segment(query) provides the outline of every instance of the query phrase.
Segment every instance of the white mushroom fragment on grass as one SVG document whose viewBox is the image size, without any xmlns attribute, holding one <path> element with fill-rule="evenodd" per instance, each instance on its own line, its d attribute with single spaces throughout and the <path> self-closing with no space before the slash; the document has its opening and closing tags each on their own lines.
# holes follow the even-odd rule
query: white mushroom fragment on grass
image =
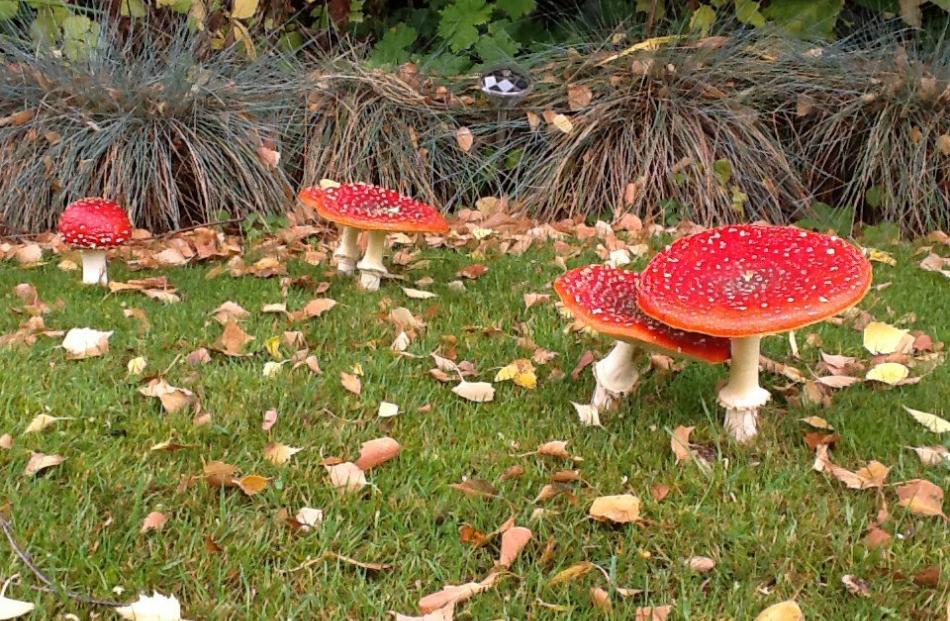
<svg viewBox="0 0 950 621">
<path fill-rule="evenodd" d="M 108 278 L 106 250 L 125 244 L 132 238 L 132 226 L 126 211 L 114 202 L 101 198 L 84 198 L 68 205 L 61 216 L 59 224 L 59 230 L 65 242 L 74 248 L 80 249 L 83 275 L 82 283 L 105 286 L 108 284 Z"/>
<path fill-rule="evenodd" d="M 758 385 L 760 342 L 763 336 L 785 332 L 822 321 L 858 303 L 869 290 L 872 276 L 870 264 L 859 249 L 840 238 L 806 231 L 790 226 L 751 225 L 732 225 L 712 229 L 677 241 L 655 256 L 641 275 L 637 301 L 644 314 L 675 328 L 731 339 L 731 367 L 729 381 L 719 392 L 719 402 L 726 410 L 725 426 L 738 442 L 750 441 L 757 433 L 758 409 L 769 401 L 770 393 Z"/>
<path fill-rule="evenodd" d="M 341 226 L 341 241 L 334 255 L 337 259 L 339 272 L 351 274 L 355 268 L 360 270 L 360 284 L 366 291 L 377 291 L 382 276 L 388 273 L 383 261 L 386 232 L 420 233 L 447 233 L 449 229 L 447 221 L 436 208 L 391 190 L 364 183 L 339 184 L 323 181 L 320 187 L 307 187 L 300 191 L 299 198 L 302 203 L 316 210 L 320 216 Z M 358 255 L 357 237 L 360 230 L 368 231 L 367 249 L 361 261 L 353 265 Z"/>
<path fill-rule="evenodd" d="M 631 271 L 600 265 L 591 265 L 569 271 L 554 282 L 554 288 L 567 309 L 579 320 L 597 332 L 618 340 L 610 353 L 593 366 L 596 385 L 590 405 L 600 412 L 610 409 L 635 386 L 639 376 L 636 364 L 636 355 L 641 348 L 673 355 L 680 355 L 712 363 L 722 363 L 729 358 L 729 340 L 688 332 L 670 327 L 648 317 L 641 312 L 636 303 L 639 275 Z"/>
</svg>

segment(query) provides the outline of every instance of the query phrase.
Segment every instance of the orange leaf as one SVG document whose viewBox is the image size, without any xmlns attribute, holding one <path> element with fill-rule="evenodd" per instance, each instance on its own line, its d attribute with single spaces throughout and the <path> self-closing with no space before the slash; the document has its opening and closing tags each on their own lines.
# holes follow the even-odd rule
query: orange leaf
<svg viewBox="0 0 950 621">
<path fill-rule="evenodd" d="M 532 532 L 529 528 L 515 526 L 507 530 L 502 534 L 501 541 L 501 549 L 498 564 L 506 568 L 510 567 L 513 562 L 531 539 L 532 537 Z"/>
<path fill-rule="evenodd" d="M 384 437 L 364 442 L 361 448 L 360 455 L 356 462 L 356 466 L 365 472 L 387 461 L 396 457 L 401 451 L 401 446 L 397 441 L 389 437 Z"/>
</svg>

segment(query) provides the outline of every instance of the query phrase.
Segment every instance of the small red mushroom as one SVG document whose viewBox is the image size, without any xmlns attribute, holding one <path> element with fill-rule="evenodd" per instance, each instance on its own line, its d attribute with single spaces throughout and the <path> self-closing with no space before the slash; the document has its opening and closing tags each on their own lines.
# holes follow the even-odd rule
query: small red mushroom
<svg viewBox="0 0 950 621">
<path fill-rule="evenodd" d="M 337 259 L 339 271 L 348 275 L 358 268 L 361 273 L 361 285 L 365 290 L 374 291 L 378 289 L 381 277 L 388 272 L 382 261 L 386 232 L 427 233 L 448 233 L 448 223 L 436 208 L 391 190 L 364 183 L 339 184 L 329 180 L 323 180 L 319 187 L 306 187 L 299 194 L 300 201 L 316 210 L 321 217 L 336 223 L 341 227 L 341 241 L 334 255 Z M 369 234 L 366 252 L 362 260 L 356 265 L 358 256 L 357 237 L 360 230 L 367 230 Z"/>
<path fill-rule="evenodd" d="M 788 331 L 824 320 L 858 303 L 870 288 L 872 273 L 870 264 L 859 249 L 838 237 L 809 232 L 790 226 L 751 225 L 732 225 L 712 229 L 677 241 L 655 256 L 642 273 L 636 301 L 645 314 L 675 328 L 731 339 L 731 366 L 729 382 L 719 393 L 719 402 L 726 410 L 726 426 L 738 441 L 748 441 L 757 434 L 757 410 L 769 400 L 770 394 L 758 384 L 760 340 L 762 336 Z"/>
<path fill-rule="evenodd" d="M 579 320 L 597 332 L 618 339 L 610 354 L 594 365 L 594 375 L 597 382 L 591 405 L 600 412 L 610 408 L 633 388 L 639 376 L 635 362 L 635 356 L 639 348 L 692 358 L 712 363 L 722 363 L 729 358 L 729 344 L 728 340 L 671 328 L 643 314 L 635 302 L 640 275 L 631 271 L 600 265 L 590 265 L 569 271 L 554 282 L 554 288 L 566 308 Z"/>
<path fill-rule="evenodd" d="M 132 225 L 126 212 L 117 203 L 101 198 L 83 198 L 68 205 L 61 216 L 59 224 L 59 230 L 65 242 L 74 248 L 80 248 L 83 268 L 83 284 L 91 284 L 108 285 L 108 280 L 106 250 L 125 244 L 131 239 Z"/>
</svg>

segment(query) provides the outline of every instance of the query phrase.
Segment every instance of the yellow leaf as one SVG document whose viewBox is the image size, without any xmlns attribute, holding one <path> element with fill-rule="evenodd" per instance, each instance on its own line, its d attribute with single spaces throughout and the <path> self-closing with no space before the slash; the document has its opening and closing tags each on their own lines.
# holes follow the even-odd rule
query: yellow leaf
<svg viewBox="0 0 950 621">
<path fill-rule="evenodd" d="M 900 329 L 885 323 L 876 321 L 868 323 L 863 332 L 863 345 L 871 354 L 890 354 L 895 352 L 908 353 L 914 340 L 907 330 Z"/>
<path fill-rule="evenodd" d="M 804 621 L 804 615 L 795 601 L 788 600 L 769 607 L 763 611 L 756 617 L 754 621 Z"/>
<path fill-rule="evenodd" d="M 590 517 L 603 522 L 607 521 L 620 524 L 640 521 L 640 499 L 630 494 L 621 495 L 605 496 L 595 499 L 589 510 Z"/>
<path fill-rule="evenodd" d="M 559 572 L 549 581 L 548 586 L 554 586 L 573 581 L 585 575 L 595 568 L 594 564 L 588 561 L 581 561 Z"/>
<path fill-rule="evenodd" d="M 833 426 L 829 424 L 826 420 L 820 417 L 816 416 L 810 416 L 799 420 L 813 427 L 819 429 L 832 431 L 834 430 Z"/>
<path fill-rule="evenodd" d="M 916 421 L 934 433 L 945 433 L 950 432 L 950 422 L 940 417 L 933 414 L 917 410 L 904 406 L 902 406 Z"/>
<path fill-rule="evenodd" d="M 280 360 L 282 357 L 280 353 L 281 337 L 276 335 L 269 338 L 265 341 L 265 348 L 274 360 Z"/>
<path fill-rule="evenodd" d="M 517 385 L 533 391 L 537 386 L 537 379 L 534 367 L 530 360 L 524 359 L 518 359 L 499 370 L 494 379 L 495 382 L 506 381 L 510 380 Z"/>
<path fill-rule="evenodd" d="M 240 478 L 234 479 L 233 483 L 243 492 L 248 496 L 252 496 L 257 494 L 267 488 L 270 479 L 262 476 L 251 474 Z"/>
<path fill-rule="evenodd" d="M 264 457 L 274 465 L 281 466 L 287 463 L 292 456 L 304 449 L 293 447 L 279 443 L 274 442 L 267 445 L 264 450 Z"/>
<path fill-rule="evenodd" d="M 898 384 L 909 376 L 909 369 L 905 366 L 901 364 L 892 362 L 885 362 L 877 365 L 869 370 L 866 375 L 866 380 L 878 381 L 892 386 Z"/>
<path fill-rule="evenodd" d="M 893 255 L 884 251 L 871 248 L 868 255 L 869 260 L 878 262 L 893 266 L 897 266 L 897 262 Z"/>
<path fill-rule="evenodd" d="M 253 16 L 257 12 L 258 8 L 259 0 L 234 0 L 231 15 L 232 19 L 247 19 Z"/>
<path fill-rule="evenodd" d="M 574 127 L 570 119 L 566 116 L 560 113 L 556 113 L 552 110 L 546 110 L 543 114 L 545 120 L 548 124 L 553 126 L 565 134 L 569 134 L 573 131 Z"/>
</svg>

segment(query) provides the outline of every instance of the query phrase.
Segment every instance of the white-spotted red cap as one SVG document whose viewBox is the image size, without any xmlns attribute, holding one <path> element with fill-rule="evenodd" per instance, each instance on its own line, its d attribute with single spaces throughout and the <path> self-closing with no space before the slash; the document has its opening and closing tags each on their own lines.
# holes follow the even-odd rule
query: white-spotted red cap
<svg viewBox="0 0 950 621">
<path fill-rule="evenodd" d="M 363 230 L 380 230 L 401 232 L 446 233 L 449 229 L 446 219 L 436 208 L 391 190 L 365 183 L 349 183 L 331 187 L 307 187 L 300 191 L 299 198 L 301 202 L 315 209 L 321 217 L 341 225 Z"/>
<path fill-rule="evenodd" d="M 114 202 L 101 198 L 83 198 L 68 205 L 61 216 L 59 223 L 59 231 L 67 244 L 77 248 L 102 249 L 112 248 L 126 243 L 131 239 L 132 226 L 126 211 Z"/>
<path fill-rule="evenodd" d="M 577 318 L 598 332 L 620 340 L 629 341 L 651 348 L 702 360 L 713 363 L 722 363 L 730 357 L 730 344 L 728 340 L 684 331 L 672 328 L 648 317 L 641 312 L 636 303 L 639 275 L 631 271 L 600 265 L 591 265 L 569 271 L 554 282 L 554 288 L 564 304 Z"/>
<path fill-rule="evenodd" d="M 679 240 L 654 257 L 642 274 L 637 300 L 644 313 L 673 327 L 721 337 L 743 337 L 783 332 L 821 321 L 858 303 L 868 291 L 873 276 L 870 264 L 859 249 L 838 237 L 810 232 L 792 226 L 732 225 L 712 229 Z"/>
</svg>

